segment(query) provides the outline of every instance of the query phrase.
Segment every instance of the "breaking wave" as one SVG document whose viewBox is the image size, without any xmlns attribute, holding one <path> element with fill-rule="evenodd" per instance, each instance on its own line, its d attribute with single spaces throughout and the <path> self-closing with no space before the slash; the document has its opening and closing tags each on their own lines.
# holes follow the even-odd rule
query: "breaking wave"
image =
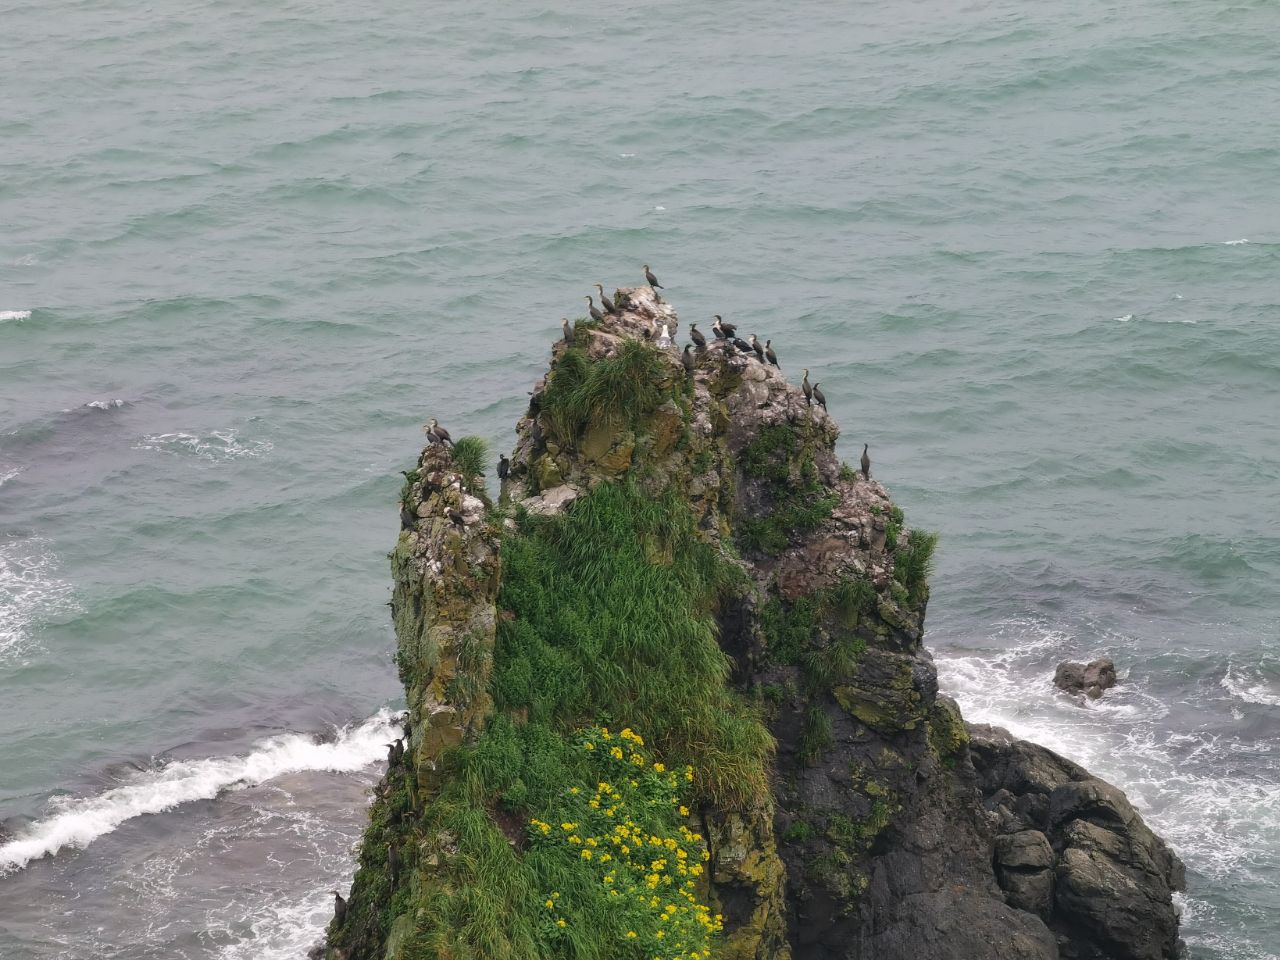
<svg viewBox="0 0 1280 960">
<path fill-rule="evenodd" d="M 310 735 L 286 734 L 263 740 L 247 755 L 169 762 L 141 773 L 135 780 L 92 797 L 52 799 L 53 814 L 22 829 L 0 848 L 0 874 L 25 867 L 31 861 L 55 854 L 65 848 L 83 848 L 133 818 L 164 812 L 191 801 L 212 799 L 225 791 L 253 786 L 286 774 L 308 771 L 356 772 L 384 757 L 389 736 L 400 736 L 395 714 L 385 709 L 357 725 L 340 729 L 333 740 L 324 742 Z"/>
</svg>

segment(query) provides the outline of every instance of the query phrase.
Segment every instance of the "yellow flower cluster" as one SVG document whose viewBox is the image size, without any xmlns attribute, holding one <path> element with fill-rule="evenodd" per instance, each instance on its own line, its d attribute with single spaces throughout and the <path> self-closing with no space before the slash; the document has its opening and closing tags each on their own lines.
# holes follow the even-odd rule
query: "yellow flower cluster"
<svg viewBox="0 0 1280 960">
<path fill-rule="evenodd" d="M 558 810 L 560 825 L 534 818 L 529 825 L 530 844 L 564 851 L 564 855 L 595 875 L 607 915 L 618 921 L 619 957 L 638 960 L 703 960 L 710 956 L 710 939 L 723 930 L 723 918 L 698 899 L 709 854 L 703 837 L 686 824 L 691 812 L 680 794 L 695 777 L 691 765 L 678 774 L 659 762 L 651 763 L 641 736 L 628 727 L 615 735 L 604 726 L 583 731 L 578 742 L 601 774 L 593 791 L 587 785 L 567 787 Z M 548 928 L 551 938 L 573 921 L 574 909 L 560 905 L 559 893 L 552 893 L 543 901 L 551 915 Z"/>
</svg>

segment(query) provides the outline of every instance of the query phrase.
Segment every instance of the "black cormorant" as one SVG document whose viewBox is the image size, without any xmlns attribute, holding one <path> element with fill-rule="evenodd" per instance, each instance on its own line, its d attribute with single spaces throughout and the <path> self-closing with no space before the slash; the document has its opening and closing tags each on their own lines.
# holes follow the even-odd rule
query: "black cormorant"
<svg viewBox="0 0 1280 960">
<path fill-rule="evenodd" d="M 752 354 L 752 347 L 748 342 L 734 336 L 732 339 L 733 346 L 741 352 L 749 356 Z"/>
<path fill-rule="evenodd" d="M 690 330 L 690 337 L 699 350 L 705 349 L 707 342 L 705 336 L 697 329 L 696 323 L 691 325 Z"/>
<path fill-rule="evenodd" d="M 720 315 L 714 315 L 724 335 L 724 339 L 730 339 L 734 337 L 736 332 L 736 325 L 732 323 L 724 321 Z"/>
<path fill-rule="evenodd" d="M 562 321 L 562 326 L 564 341 L 568 344 L 573 344 L 573 333 L 572 328 L 568 319 L 565 317 Z"/>
<path fill-rule="evenodd" d="M 780 369 L 780 367 L 775 353 L 771 346 L 771 340 L 766 340 L 765 347 L 765 356 L 769 363 Z"/>
<path fill-rule="evenodd" d="M 864 479 L 869 480 L 871 462 L 868 453 L 868 445 L 864 443 L 864 450 L 861 456 L 861 469 Z"/>
<path fill-rule="evenodd" d="M 601 304 L 607 314 L 615 314 L 620 312 L 613 301 L 604 294 L 602 285 L 598 283 L 595 284 L 598 291 Z"/>
<path fill-rule="evenodd" d="M 586 299 L 589 305 L 589 312 L 592 318 L 597 321 L 603 321 L 605 315 L 594 305 L 593 300 L 590 296 L 587 296 L 583 299 Z"/>
<path fill-rule="evenodd" d="M 451 446 L 453 442 L 449 433 L 445 428 L 441 427 L 436 419 L 433 417 L 423 429 L 427 431 L 429 439 L 434 438 L 435 442 L 440 442 Z"/>
<path fill-rule="evenodd" d="M 346 917 L 348 906 L 347 901 L 343 898 L 339 892 L 335 890 L 333 893 L 335 899 L 334 906 L 334 911 L 335 919 L 338 925 L 342 925 Z"/>
<path fill-rule="evenodd" d="M 505 480 L 509 476 L 510 468 L 510 461 L 504 454 L 500 454 L 499 461 L 497 467 L 497 475 L 500 480 Z"/>
<path fill-rule="evenodd" d="M 695 360 L 691 351 L 692 349 L 691 345 L 686 344 L 682 353 L 681 358 L 682 363 L 687 374 L 692 376 L 695 368 Z"/>
<path fill-rule="evenodd" d="M 813 398 L 818 402 L 822 409 L 826 410 L 827 406 L 825 401 L 825 397 L 823 393 L 820 389 L 820 382 L 818 382 L 813 385 Z"/>
<path fill-rule="evenodd" d="M 756 335 L 752 334 L 750 338 L 750 344 L 752 348 L 761 362 L 764 362 L 765 358 L 763 345 L 758 340 Z"/>
<path fill-rule="evenodd" d="M 643 267 L 645 272 L 646 280 L 651 287 L 659 289 L 665 289 L 658 281 L 646 263 Z"/>
<path fill-rule="evenodd" d="M 802 390 L 807 404 L 811 406 L 812 404 L 812 387 L 808 379 L 808 370 L 806 367 L 803 371 Z"/>
</svg>

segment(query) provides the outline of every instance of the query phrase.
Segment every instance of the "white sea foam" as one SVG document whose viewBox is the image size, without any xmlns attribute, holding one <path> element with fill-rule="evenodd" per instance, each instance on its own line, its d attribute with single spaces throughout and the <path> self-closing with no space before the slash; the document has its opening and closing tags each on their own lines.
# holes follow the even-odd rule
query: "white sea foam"
<svg viewBox="0 0 1280 960">
<path fill-rule="evenodd" d="M 257 906 L 249 922 L 250 936 L 223 946 L 217 956 L 222 960 L 298 960 L 322 937 L 325 926 L 333 912 L 333 898 L 328 889 L 314 892 L 301 901 L 289 903 L 267 903 Z"/>
<path fill-rule="evenodd" d="M 1133 318 L 1133 314 L 1125 314 L 1127 315 L 1120 316 L 1113 319 L 1119 322 L 1130 322 Z"/>
<path fill-rule="evenodd" d="M 182 432 L 147 435 L 134 444 L 134 449 L 159 451 L 195 457 L 210 462 L 221 462 L 264 455 L 273 449 L 273 444 L 266 440 L 241 441 L 235 430 L 216 430 L 204 435 Z"/>
<path fill-rule="evenodd" d="M 116 398 L 109 398 L 102 400 L 97 400 L 86 402 L 83 406 L 87 408 L 102 410 L 107 410 L 120 408 L 126 405 L 127 401 Z"/>
<path fill-rule="evenodd" d="M 1274 683 L 1231 666 L 1221 680 L 1220 685 L 1235 697 L 1249 703 L 1271 706 L 1280 706 L 1280 688 Z"/>
<path fill-rule="evenodd" d="M 1039 625 L 1023 623 L 1002 626 L 996 638 L 1010 641 L 1000 650 L 975 654 L 941 651 L 936 656 L 940 688 L 960 702 L 966 720 L 1003 726 L 1018 737 L 1039 743 L 1089 768 L 1095 774 L 1121 786 L 1156 829 L 1199 874 L 1215 879 L 1235 879 L 1255 873 L 1266 876 L 1280 867 L 1280 782 L 1237 774 L 1232 755 L 1242 751 L 1257 753 L 1258 744 L 1197 732 L 1172 732 L 1160 721 L 1168 715 L 1168 707 L 1142 689 L 1141 678 L 1128 678 L 1098 701 L 1079 703 L 1060 694 L 1052 685 L 1052 662 L 1080 650 L 1070 635 Z M 1240 691 L 1251 697 L 1272 696 L 1257 679 L 1232 673 Z"/>
<path fill-rule="evenodd" d="M 21 830 L 18 836 L 0 847 L 0 874 L 22 868 L 35 859 L 55 854 L 66 847 L 82 848 L 135 817 L 166 812 L 183 803 L 214 798 L 223 792 L 253 786 L 286 774 L 312 770 L 354 773 L 385 756 L 385 744 L 400 733 L 392 712 L 385 709 L 355 727 L 341 729 L 333 741 L 321 742 L 309 735 L 285 734 L 261 742 L 246 756 L 218 757 L 192 761 L 175 761 L 142 773 L 135 780 L 92 797 L 52 800 L 53 814 Z"/>
<path fill-rule="evenodd" d="M 9 481 L 15 478 L 21 474 L 21 468 L 14 468 L 0 467 L 0 488 Z"/>
<path fill-rule="evenodd" d="M 1241 238 L 1243 239 L 1232 240 L 1221 242 L 1225 245 L 1231 245 L 1231 246 L 1248 244 L 1250 241 L 1245 238 Z"/>
<path fill-rule="evenodd" d="M 31 311 L 13 310 L 4 310 L 0 312 L 0 322 L 5 321 L 22 321 L 28 319 L 31 315 Z"/>
<path fill-rule="evenodd" d="M 27 646 L 36 625 L 51 614 L 75 607 L 71 585 L 57 576 L 58 560 L 45 538 L 27 538 L 0 544 L 0 660 L 16 654 Z M 2 475 L 1 483 L 17 475 L 17 470 Z"/>
</svg>

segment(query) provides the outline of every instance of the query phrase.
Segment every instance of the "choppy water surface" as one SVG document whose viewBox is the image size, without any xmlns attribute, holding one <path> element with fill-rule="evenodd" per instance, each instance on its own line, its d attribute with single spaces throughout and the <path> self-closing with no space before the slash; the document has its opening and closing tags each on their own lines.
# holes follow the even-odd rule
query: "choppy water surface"
<svg viewBox="0 0 1280 960">
<path fill-rule="evenodd" d="M 551 342 L 593 283 L 632 284 L 650 262 L 687 322 L 720 312 L 776 344 L 784 369 L 822 382 L 852 458 L 864 443 L 912 519 L 944 533 L 929 622 L 941 678 L 972 719 L 995 721 L 1062 751 L 1123 786 L 1189 863 L 1184 932 L 1198 960 L 1280 957 L 1280 297 L 1278 8 L 1270 2 L 825 4 L 590 4 L 486 8 L 437 4 L 101 2 L 0 6 L 0 823 L 0 955 L 9 958 L 295 958 L 320 932 L 333 886 L 343 887 L 396 700 L 384 554 L 396 537 L 395 491 L 426 415 L 503 447 Z M 1048 680 L 1058 659 L 1107 651 L 1128 675 L 1124 686 L 1089 708 L 1055 698 Z"/>
</svg>

